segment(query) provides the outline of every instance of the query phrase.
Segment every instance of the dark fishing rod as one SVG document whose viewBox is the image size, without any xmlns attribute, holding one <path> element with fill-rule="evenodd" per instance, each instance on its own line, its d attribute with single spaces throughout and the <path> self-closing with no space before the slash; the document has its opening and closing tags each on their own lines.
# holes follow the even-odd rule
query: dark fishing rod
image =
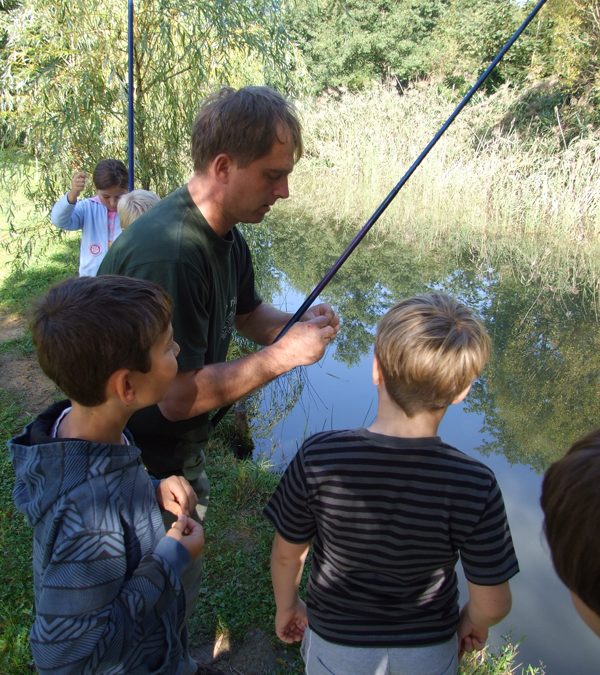
<svg viewBox="0 0 600 675">
<path fill-rule="evenodd" d="M 355 236 L 344 251 L 290 319 L 274 340 L 279 340 L 305 313 L 366 235 L 438 141 L 485 81 L 500 61 L 535 17 L 547 0 L 540 0 L 519 27 L 501 49 L 487 68 L 481 75 L 410 167 Z M 221 407 L 210 420 L 213 427 L 217 425 L 232 406 Z"/>
<path fill-rule="evenodd" d="M 128 0 L 128 188 L 131 192 L 134 188 L 134 174 L 135 170 L 134 159 L 134 0 Z"/>
</svg>

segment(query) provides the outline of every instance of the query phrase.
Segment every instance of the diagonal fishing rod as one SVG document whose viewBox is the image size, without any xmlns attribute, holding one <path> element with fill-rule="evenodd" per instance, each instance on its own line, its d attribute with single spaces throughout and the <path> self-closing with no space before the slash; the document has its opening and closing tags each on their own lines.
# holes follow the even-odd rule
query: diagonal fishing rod
<svg viewBox="0 0 600 675">
<path fill-rule="evenodd" d="M 277 336 L 274 341 L 279 340 L 305 313 L 339 270 L 343 264 L 377 221 L 428 154 L 445 132 L 485 81 L 500 61 L 535 17 L 547 0 L 539 0 L 523 22 L 501 49 L 490 64 L 463 98 L 445 122 L 419 155 L 400 180 L 381 203 L 373 214 L 366 222 L 334 264 L 301 305 Z M 220 408 L 210 421 L 214 429 L 231 407 L 231 405 Z"/>
</svg>

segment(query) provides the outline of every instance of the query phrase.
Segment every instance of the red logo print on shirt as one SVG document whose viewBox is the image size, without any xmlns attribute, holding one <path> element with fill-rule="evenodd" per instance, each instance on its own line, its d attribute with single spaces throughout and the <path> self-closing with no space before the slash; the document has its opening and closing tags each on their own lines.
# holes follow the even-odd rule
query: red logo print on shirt
<svg viewBox="0 0 600 675">
<path fill-rule="evenodd" d="M 89 250 L 90 250 L 90 254 L 95 256 L 101 253 L 101 246 L 98 244 L 91 244 Z"/>
</svg>

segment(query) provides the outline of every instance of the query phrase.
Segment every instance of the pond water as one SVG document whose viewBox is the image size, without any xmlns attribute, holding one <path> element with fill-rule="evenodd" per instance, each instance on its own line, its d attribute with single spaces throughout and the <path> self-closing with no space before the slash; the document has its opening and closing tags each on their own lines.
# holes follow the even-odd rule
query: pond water
<svg viewBox="0 0 600 675">
<path fill-rule="evenodd" d="M 372 241 L 354 253 L 321 298 L 335 306 L 342 320 L 342 331 L 321 362 L 271 384 L 249 401 L 256 458 L 267 457 L 277 469 L 286 466 L 307 434 L 326 429 L 368 426 L 375 414 L 376 392 L 371 382 L 372 337 L 376 321 L 397 299 L 432 289 L 448 291 L 476 309 L 485 322 L 494 342 L 490 364 L 463 404 L 450 407 L 439 430 L 441 438 L 492 467 L 502 488 L 521 571 L 512 581 L 513 612 L 490 632 L 492 647 L 500 646 L 504 634 L 521 641 L 518 663 L 545 666 L 545 672 L 558 675 L 589 675 L 600 672 L 600 642 L 577 616 L 566 590 L 555 576 L 541 532 L 542 516 L 538 501 L 543 470 L 579 436 L 600 424 L 598 413 L 600 328 L 594 309 L 586 303 L 583 291 L 560 297 L 550 287 L 538 286 L 513 269 L 497 269 L 420 252 L 403 250 L 383 240 Z M 295 311 L 345 245 L 314 246 L 317 235 L 273 228 L 249 233 L 263 297 L 288 311 Z"/>
</svg>

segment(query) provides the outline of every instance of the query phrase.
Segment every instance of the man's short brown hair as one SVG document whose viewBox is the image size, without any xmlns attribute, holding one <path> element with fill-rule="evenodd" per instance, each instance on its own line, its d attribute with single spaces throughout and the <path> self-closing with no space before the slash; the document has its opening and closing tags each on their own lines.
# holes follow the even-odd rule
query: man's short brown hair
<svg viewBox="0 0 600 675">
<path fill-rule="evenodd" d="M 203 102 L 194 122 L 192 132 L 192 156 L 195 172 L 202 172 L 215 157 L 222 153 L 228 154 L 243 168 L 252 162 L 268 154 L 276 141 L 284 141 L 277 135 L 285 132 L 289 133 L 295 149 L 295 157 L 296 161 L 301 157 L 303 149 L 300 123 L 292 104 L 275 90 L 265 86 L 250 86 L 235 90 L 226 86 Z"/>
<path fill-rule="evenodd" d="M 161 287 L 149 281 L 113 275 L 104 275 L 99 277 L 82 277 L 69 279 L 53 287 L 37 305 L 31 325 L 33 338 L 40 365 L 48 377 L 53 380 L 70 399 L 84 406 L 96 406 L 106 401 L 105 388 L 110 375 L 122 368 L 145 373 L 151 369 L 150 350 L 157 340 L 167 329 L 171 320 L 171 300 Z"/>
<path fill-rule="evenodd" d="M 544 528 L 556 572 L 565 585 L 583 601 L 591 610 L 600 616 L 600 537 L 598 531 L 600 508 L 600 428 L 579 440 L 568 450 L 565 456 L 551 465 L 546 472 L 543 480 L 540 502 L 545 517 Z"/>
<path fill-rule="evenodd" d="M 490 349 L 489 337 L 483 325 L 468 308 L 444 293 L 433 293 L 403 300 L 388 311 L 378 325 L 375 344 L 375 351 L 387 392 L 393 400 L 410 418 L 421 411 L 445 408 L 478 377 L 489 357 Z"/>
</svg>

